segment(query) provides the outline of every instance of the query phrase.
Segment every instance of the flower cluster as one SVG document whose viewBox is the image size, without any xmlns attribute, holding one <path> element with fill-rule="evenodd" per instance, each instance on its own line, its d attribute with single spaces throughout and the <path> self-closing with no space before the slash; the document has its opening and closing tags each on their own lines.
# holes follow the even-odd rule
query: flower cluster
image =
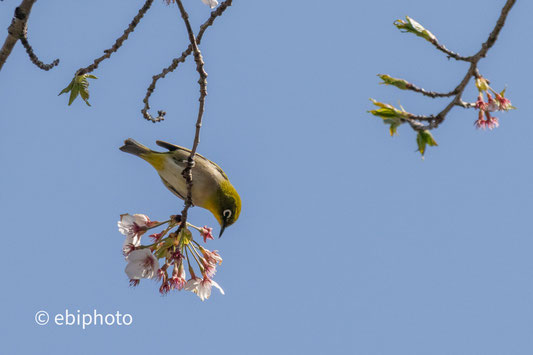
<svg viewBox="0 0 533 355">
<path fill-rule="evenodd" d="M 505 89 L 499 93 L 495 92 L 489 85 L 488 81 L 482 77 L 476 78 L 476 84 L 479 94 L 474 107 L 479 110 L 478 118 L 474 123 L 475 126 L 480 129 L 489 129 L 491 130 L 499 126 L 498 118 L 491 115 L 491 112 L 500 111 L 507 111 L 514 108 L 509 99 L 505 98 Z M 483 98 L 485 93 L 487 101 Z M 492 92 L 495 96 L 494 98 L 490 92 Z"/>
<path fill-rule="evenodd" d="M 171 230 L 181 225 L 181 216 L 173 216 L 168 220 L 164 222 L 151 221 L 145 214 L 123 214 L 118 224 L 119 232 L 126 236 L 122 250 L 127 262 L 125 270 L 132 286 L 137 286 L 141 279 L 156 279 L 162 283 L 159 289 L 161 294 L 166 294 L 172 290 L 185 290 L 193 292 L 199 296 L 202 301 L 209 298 L 213 286 L 217 288 L 224 294 L 223 289 L 212 279 L 216 272 L 216 267 L 221 264 L 222 259 L 216 250 L 212 251 L 205 249 L 193 239 L 191 231 L 187 227 L 195 228 L 204 240 L 213 239 L 212 228 L 206 227 L 197 227 L 189 223 L 173 232 Z M 141 237 L 146 231 L 164 225 L 168 225 L 160 232 L 149 235 L 153 244 L 141 245 Z M 195 262 L 198 267 L 200 277 L 196 274 L 192 266 Z M 185 268 L 185 262 L 191 278 L 187 279 Z M 164 263 L 161 267 L 158 259 L 163 259 Z"/>
</svg>

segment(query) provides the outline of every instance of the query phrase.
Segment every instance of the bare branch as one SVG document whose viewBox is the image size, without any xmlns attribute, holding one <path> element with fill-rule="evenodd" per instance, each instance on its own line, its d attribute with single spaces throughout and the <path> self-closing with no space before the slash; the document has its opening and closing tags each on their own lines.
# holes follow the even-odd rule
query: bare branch
<svg viewBox="0 0 533 355">
<path fill-rule="evenodd" d="M 17 41 L 20 40 L 24 47 L 32 62 L 40 68 L 44 70 L 49 70 L 59 64 L 59 59 L 54 60 L 51 64 L 45 64 L 41 62 L 35 54 L 27 39 L 27 22 L 31 12 L 32 7 L 36 0 L 22 0 L 21 4 L 16 9 L 11 24 L 8 28 L 8 35 L 0 51 L 0 71 L 11 53 Z"/>
<path fill-rule="evenodd" d="M 402 121 L 406 122 L 410 125 L 412 129 L 416 131 L 425 130 L 429 127 L 429 125 L 425 125 L 420 122 L 422 120 L 427 120 L 429 121 L 434 118 L 431 116 L 417 116 L 413 115 L 412 117 L 408 118 L 403 118 Z"/>
<path fill-rule="evenodd" d="M 420 88 L 415 85 L 411 83 L 410 83 L 406 85 L 406 89 L 409 90 L 417 92 L 429 97 L 433 98 L 440 97 L 449 97 L 457 94 L 456 90 L 458 89 L 454 89 L 453 91 L 446 93 L 441 93 L 432 91 L 428 91 L 422 88 Z"/>
<path fill-rule="evenodd" d="M 200 88 L 199 106 L 194 140 L 193 144 L 186 168 L 182 171 L 182 175 L 185 179 L 187 184 L 187 196 L 184 208 L 181 213 L 182 221 L 177 232 L 178 234 L 186 225 L 188 210 L 192 204 L 192 190 L 193 184 L 192 169 L 194 166 L 194 159 L 200 139 L 200 131 L 202 124 L 202 119 L 204 111 L 205 99 L 207 92 L 207 74 L 204 69 L 204 64 L 201 52 L 199 50 L 197 41 L 188 19 L 188 14 L 184 8 L 181 0 L 176 0 L 182 17 L 188 32 L 189 40 L 193 51 L 196 64 L 196 69 L 200 77 L 198 81 Z"/>
<path fill-rule="evenodd" d="M 459 61 L 469 61 L 469 57 L 464 57 L 448 49 L 443 45 L 443 44 L 439 43 L 436 39 L 432 41 L 429 41 L 439 50 L 447 54 L 449 60 L 450 57 Z"/>
<path fill-rule="evenodd" d="M 433 115 L 426 116 L 424 115 L 418 115 L 410 114 L 409 117 L 410 119 L 420 121 L 426 121 L 431 122 L 437 118 Z"/>
<path fill-rule="evenodd" d="M 470 57 L 470 62 L 478 62 L 481 58 L 485 57 L 489 49 L 493 46 L 496 41 L 501 30 L 505 24 L 506 19 L 510 11 L 514 4 L 515 4 L 516 0 L 508 0 L 504 6 L 501 11 L 500 15 L 495 26 L 493 30 L 490 34 L 486 42 L 483 43 L 481 49 L 474 56 Z"/>
<path fill-rule="evenodd" d="M 112 47 L 104 51 L 104 55 L 94 60 L 92 64 L 87 67 L 79 69 L 76 73 L 76 75 L 81 75 L 89 73 L 97 69 L 99 64 L 106 59 L 110 58 L 111 54 L 115 52 L 122 46 L 124 41 L 128 39 L 129 35 L 133 32 L 135 28 L 139 23 L 142 18 L 152 5 L 153 0 L 146 0 L 146 1 L 132 21 L 128 26 L 122 35 L 118 38 L 116 40 Z"/>
<path fill-rule="evenodd" d="M 189 44 L 188 48 L 182 53 L 180 57 L 173 59 L 171 63 L 167 68 L 163 69 L 161 73 L 152 77 L 152 81 L 143 100 L 144 106 L 141 111 L 144 118 L 154 123 L 162 121 L 166 113 L 165 111 L 160 110 L 157 117 L 151 116 L 149 112 L 150 107 L 149 100 L 155 89 L 157 81 L 165 77 L 169 73 L 174 71 L 178 67 L 179 63 L 183 63 L 192 52 L 193 48 L 191 44 Z M 232 0 L 226 0 L 220 4 L 216 10 L 212 11 L 208 20 L 201 26 L 196 39 L 197 45 L 199 45 L 205 32 L 214 22 L 217 17 L 221 16 L 228 7 L 232 5 Z"/>
<path fill-rule="evenodd" d="M 32 47 L 31 46 L 28 41 L 27 36 L 23 36 L 25 37 L 20 38 L 20 40 L 26 51 L 32 63 L 36 65 L 39 68 L 45 71 L 47 71 L 53 68 L 58 65 L 60 60 L 59 59 L 55 59 L 52 63 L 48 64 L 46 64 L 39 60 L 37 56 L 34 52 Z M 25 35 L 27 34 L 26 32 Z"/>
<path fill-rule="evenodd" d="M 437 119 L 433 128 L 439 127 L 439 124 L 443 122 L 447 114 L 456 104 L 461 98 L 463 92 L 471 78 L 473 77 L 477 68 L 477 61 L 472 63 L 471 63 L 470 67 L 463 79 L 460 83 L 455 90 L 457 93 L 456 95 L 450 103 L 437 115 Z"/>
<path fill-rule="evenodd" d="M 465 108 L 472 108 L 476 107 L 476 103 L 468 102 L 466 102 L 461 99 L 460 101 L 456 103 L 456 106 L 459 106 Z"/>
</svg>

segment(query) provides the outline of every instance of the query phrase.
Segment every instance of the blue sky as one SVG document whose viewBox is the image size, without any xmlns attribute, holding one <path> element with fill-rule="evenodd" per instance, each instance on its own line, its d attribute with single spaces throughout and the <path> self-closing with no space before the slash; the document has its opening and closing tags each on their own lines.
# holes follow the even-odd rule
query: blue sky
<svg viewBox="0 0 533 355">
<path fill-rule="evenodd" d="M 259 354 L 530 354 L 533 350 L 533 266 L 530 215 L 533 205 L 530 131 L 533 127 L 527 107 L 530 100 L 530 59 L 533 53 L 527 41 L 533 4 L 518 0 L 497 43 L 480 63 L 480 70 L 498 90 L 508 85 L 507 93 L 518 110 L 499 114 L 501 127 L 488 133 L 474 129 L 475 111 L 455 108 L 434 135 L 440 147 L 428 148 L 425 161 L 417 154 L 414 132 L 403 126 L 393 139 L 381 121 L 365 112 L 373 108 L 368 98 L 402 105 L 409 111 L 424 114 L 438 112 L 447 101 L 427 99 L 378 84 L 378 72 L 404 78 L 430 90 L 449 91 L 459 82 L 468 66 L 449 60 L 420 38 L 399 32 L 391 23 L 409 14 L 432 31 L 447 47 L 465 55 L 474 54 L 490 32 L 505 1 L 323 1 L 237 1 L 205 36 L 201 46 L 209 76 L 207 106 L 199 151 L 222 166 L 241 195 L 243 206 L 240 220 L 207 248 L 218 249 L 225 259 L 215 278 L 227 292 L 203 302 L 187 291 L 160 296 L 155 282 L 146 281 L 134 290 L 128 286 L 121 249 L 123 239 L 115 225 L 121 213 L 143 213 L 160 220 L 182 209 L 182 202 L 167 191 L 149 165 L 117 149 L 128 136 L 154 148 L 156 139 L 192 146 L 198 89 L 192 60 L 160 82 L 152 99 L 153 112 L 167 110 L 167 120 L 155 125 L 141 119 L 142 97 L 153 75 L 187 47 L 187 36 L 176 7 L 158 0 L 120 51 L 93 73 L 100 79 L 91 82 L 91 108 L 79 100 L 68 108 L 66 96 L 57 96 L 78 68 L 86 66 L 121 34 L 143 1 L 37 1 L 29 23 L 30 41 L 44 62 L 60 57 L 60 67 L 44 73 L 31 64 L 18 44 L 0 74 L 0 142 L 4 285 L 0 297 L 2 354 L 180 353 Z M 38 326 L 33 319 L 38 310 L 64 314 L 66 309 L 83 313 L 130 313 L 134 319 L 131 326 Z M 209 14 L 209 9 L 198 0 L 186 0 L 195 30 Z M 210 213 L 195 207 L 190 214 L 191 223 L 217 226 Z M 0 2 L 0 28 L 8 27 L 16 1 Z M 475 101 L 476 89 L 468 85 L 464 99 Z"/>
</svg>

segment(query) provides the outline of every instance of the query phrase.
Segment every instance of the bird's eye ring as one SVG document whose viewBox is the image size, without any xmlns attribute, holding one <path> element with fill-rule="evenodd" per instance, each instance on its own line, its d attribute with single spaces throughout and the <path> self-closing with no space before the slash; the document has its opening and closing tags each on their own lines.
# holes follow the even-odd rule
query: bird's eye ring
<svg viewBox="0 0 533 355">
<path fill-rule="evenodd" d="M 229 219 L 231 217 L 232 213 L 232 211 L 228 209 L 227 209 L 223 211 L 223 216 L 226 218 L 224 219 Z"/>
</svg>

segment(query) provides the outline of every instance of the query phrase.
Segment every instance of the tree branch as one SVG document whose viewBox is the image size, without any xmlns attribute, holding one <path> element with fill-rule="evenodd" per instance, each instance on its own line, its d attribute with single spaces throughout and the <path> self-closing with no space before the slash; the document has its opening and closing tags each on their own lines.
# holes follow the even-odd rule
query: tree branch
<svg viewBox="0 0 533 355">
<path fill-rule="evenodd" d="M 20 38 L 20 40 L 26 51 L 32 63 L 36 65 L 39 68 L 45 71 L 47 71 L 53 68 L 58 65 L 60 60 L 59 59 L 55 59 L 52 63 L 48 64 L 46 64 L 39 60 L 37 56 L 34 52 L 32 47 L 29 43 L 27 36 L 23 36 L 25 37 Z"/>
<path fill-rule="evenodd" d="M 94 60 L 92 64 L 85 68 L 81 68 L 76 72 L 76 76 L 86 74 L 91 72 L 98 68 L 99 64 L 106 59 L 110 58 L 111 54 L 117 51 L 123 44 L 123 42 L 127 40 L 129 36 L 134 30 L 139 23 L 142 18 L 152 5 L 153 0 L 146 0 L 145 4 L 141 8 L 121 36 L 117 38 L 115 42 L 111 48 L 104 50 L 104 55 Z"/>
<path fill-rule="evenodd" d="M 448 112 L 455 106 L 462 102 L 462 95 L 468 83 L 472 77 L 478 77 L 479 74 L 477 66 L 479 61 L 486 56 L 489 49 L 493 46 L 497 39 L 499 34 L 505 23 L 507 17 L 516 0 L 508 0 L 502 9 L 501 13 L 494 28 L 490 34 L 486 42 L 483 43 L 479 51 L 473 56 L 468 58 L 468 60 L 471 64 L 463 79 L 454 91 L 457 93 L 453 100 L 437 115 L 435 121 L 430 125 L 430 129 L 437 128 L 444 120 Z"/>
<path fill-rule="evenodd" d="M 182 171 L 182 175 L 185 179 L 187 184 L 187 197 L 185 201 L 185 205 L 181 215 L 182 220 L 177 232 L 178 234 L 186 226 L 188 210 L 192 204 L 192 189 L 193 185 L 192 174 L 192 169 L 194 166 L 194 159 L 200 139 L 200 131 L 202 124 L 202 119 L 204 111 L 205 99 L 207 92 L 207 74 L 204 69 L 204 64 L 201 52 L 199 50 L 197 41 L 188 19 L 188 14 L 184 8 L 181 0 L 176 0 L 182 17 L 188 32 L 189 40 L 193 51 L 196 64 L 196 69 L 199 75 L 199 79 L 198 81 L 200 88 L 199 106 L 196 124 L 195 136 L 192 149 L 188 159 L 186 168 Z"/>
<path fill-rule="evenodd" d="M 448 97 L 453 96 L 453 98 L 443 110 L 436 115 L 421 115 L 409 114 L 409 118 L 401 118 L 402 122 L 408 122 L 415 131 L 436 129 L 444 120 L 446 116 L 454 106 L 460 106 L 464 108 L 471 108 L 476 106 L 475 103 L 469 103 L 462 100 L 463 93 L 466 87 L 472 78 L 481 78 L 478 69 L 478 64 L 481 59 L 485 57 L 488 51 L 495 43 L 505 23 L 507 17 L 516 0 L 507 0 L 493 29 L 477 53 L 469 57 L 463 57 L 447 49 L 435 40 L 430 41 L 438 49 L 442 51 L 452 58 L 471 63 L 461 82 L 457 85 L 455 89 L 448 93 L 440 93 L 425 90 L 403 80 L 393 78 L 397 83 L 390 83 L 383 79 L 384 75 L 380 75 L 386 84 L 390 84 L 398 86 L 399 82 L 402 86 L 400 88 L 414 91 L 433 98 L 438 97 Z M 427 125 L 421 124 L 428 121 Z M 418 124 L 413 123 L 418 120 Z"/>
<path fill-rule="evenodd" d="M 154 123 L 164 120 L 166 112 L 161 110 L 158 111 L 158 116 L 156 117 L 151 116 L 149 112 L 150 107 L 149 100 L 155 89 L 157 81 L 165 77 L 169 73 L 174 71 L 178 67 L 179 63 L 183 63 L 193 50 L 193 46 L 189 44 L 188 48 L 182 53 L 180 57 L 173 59 L 170 65 L 162 70 L 162 72 L 152 77 L 152 81 L 148 88 L 145 96 L 143 100 L 144 106 L 141 112 L 145 119 Z M 201 25 L 196 40 L 197 45 L 199 45 L 207 28 L 212 25 L 217 17 L 221 16 L 228 7 L 232 5 L 232 0 L 226 0 L 220 4 L 216 10 L 212 11 L 208 20 Z"/>
<path fill-rule="evenodd" d="M 443 97 L 450 97 L 456 94 L 456 92 L 457 88 L 450 92 L 446 93 L 441 93 L 432 91 L 428 91 L 415 85 L 411 83 L 407 84 L 405 89 L 417 92 L 425 96 L 432 97 L 430 98 Z"/>
<path fill-rule="evenodd" d="M 470 57 L 464 57 L 459 55 L 459 54 L 447 49 L 443 44 L 439 43 L 436 39 L 432 41 L 429 41 L 439 50 L 447 54 L 448 58 L 453 58 L 459 61 L 468 61 Z"/>
<path fill-rule="evenodd" d="M 49 70 L 58 65 L 59 59 L 54 60 L 51 64 L 45 64 L 41 62 L 35 54 L 27 39 L 27 22 L 31 12 L 32 7 L 36 0 L 22 0 L 21 4 L 16 9 L 11 24 L 8 28 L 8 35 L 0 51 L 0 71 L 11 53 L 17 41 L 20 40 L 31 60 L 35 65 L 44 70 Z"/>
</svg>

